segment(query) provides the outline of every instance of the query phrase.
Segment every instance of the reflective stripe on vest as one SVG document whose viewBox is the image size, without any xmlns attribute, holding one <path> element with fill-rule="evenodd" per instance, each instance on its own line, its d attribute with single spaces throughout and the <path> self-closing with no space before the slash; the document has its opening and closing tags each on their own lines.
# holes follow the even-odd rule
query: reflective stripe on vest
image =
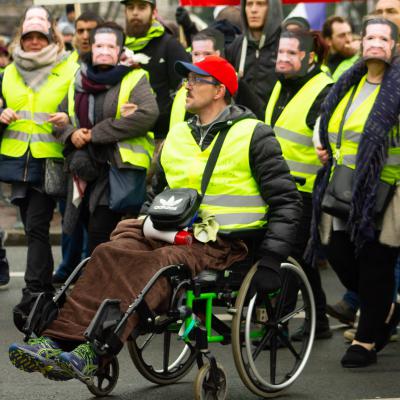
<svg viewBox="0 0 400 400">
<path fill-rule="evenodd" d="M 221 230 L 228 231 L 251 228 L 259 228 L 266 224 L 266 214 L 268 210 L 268 206 L 260 195 L 258 185 L 252 174 L 249 158 L 250 143 L 255 128 L 260 121 L 253 119 L 245 119 L 236 123 L 230 128 L 220 153 L 202 203 L 200 207 L 200 216 L 203 211 L 215 216 Z M 183 122 L 175 125 L 168 134 L 161 155 L 161 162 L 169 188 L 193 188 L 200 192 L 202 175 L 209 156 L 216 140 L 217 135 L 208 148 L 202 151 L 193 138 L 190 128 L 187 123 Z"/>
<path fill-rule="evenodd" d="M 274 129 L 277 138 L 281 146 L 283 155 L 291 171 L 292 175 L 305 178 L 306 182 L 303 186 L 297 185 L 299 190 L 305 192 L 312 192 L 317 171 L 322 167 L 315 152 L 312 140 L 313 133 L 306 123 L 307 116 L 313 104 L 318 96 L 325 87 L 333 82 L 331 78 L 325 73 L 321 72 L 309 80 L 296 94 L 285 107 L 275 124 Z M 273 113 L 281 91 L 282 84 L 278 81 L 275 86 L 272 93 L 266 109 L 266 123 L 271 125 Z"/>
<path fill-rule="evenodd" d="M 141 136 L 124 140 L 117 143 L 122 162 L 126 163 L 146 169 L 149 168 L 154 151 L 154 136 L 152 132 L 147 132 L 145 136 Z M 129 101 L 130 94 L 142 77 L 148 77 L 148 73 L 141 69 L 136 69 L 125 75 L 121 82 L 115 119 L 121 119 L 121 106 Z M 69 89 L 68 98 L 68 110 L 70 119 L 74 126 L 78 126 L 75 114 L 75 82 L 72 82 Z"/>
<path fill-rule="evenodd" d="M 364 98 L 359 98 L 364 94 L 361 90 L 366 81 L 365 75 L 360 82 L 353 98 L 358 100 L 359 106 L 348 116 L 343 128 L 341 147 L 339 151 L 336 150 L 337 141 L 337 137 L 342 119 L 353 88 L 351 88 L 338 105 L 333 113 L 328 125 L 329 139 L 330 145 L 339 165 L 344 164 L 354 169 L 356 165 L 356 159 L 359 145 L 365 124 L 371 111 L 380 90 L 379 84 L 374 91 Z M 389 147 L 387 159 L 385 161 L 385 165 L 381 173 L 382 180 L 392 184 L 400 179 L 400 143 L 391 143 Z M 391 135 L 390 131 L 387 135 Z"/>
<path fill-rule="evenodd" d="M 22 157 L 29 148 L 33 158 L 62 158 L 63 144 L 53 134 L 53 125 L 47 121 L 51 114 L 57 112 L 57 108 L 67 93 L 69 84 L 76 70 L 71 63 L 66 60 L 54 67 L 44 83 L 37 92 L 26 85 L 14 64 L 9 65 L 4 72 L 4 76 L 2 90 L 7 106 L 18 113 L 19 119 L 8 125 L 3 134 L 0 150 L 1 154 L 13 157 Z"/>
<path fill-rule="evenodd" d="M 186 101 L 187 90 L 185 86 L 186 85 L 182 85 L 180 89 L 177 91 L 172 105 L 170 118 L 170 122 L 169 129 L 170 129 L 175 125 L 180 122 L 184 122 L 186 113 L 186 107 L 185 109 Z"/>
</svg>

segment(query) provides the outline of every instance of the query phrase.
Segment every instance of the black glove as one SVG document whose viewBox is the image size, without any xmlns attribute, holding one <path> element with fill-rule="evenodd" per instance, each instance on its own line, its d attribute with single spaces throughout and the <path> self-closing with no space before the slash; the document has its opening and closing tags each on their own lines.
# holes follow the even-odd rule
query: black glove
<svg viewBox="0 0 400 400">
<path fill-rule="evenodd" d="M 258 269 L 253 277 L 249 290 L 249 298 L 253 297 L 255 293 L 264 296 L 268 294 L 277 291 L 281 287 L 281 283 L 280 268 L 281 260 L 276 257 L 268 255 L 263 257 L 260 261 L 258 265 Z"/>
<path fill-rule="evenodd" d="M 183 27 L 185 29 L 189 29 L 192 27 L 193 23 L 190 18 L 189 12 L 183 7 L 177 7 L 176 11 L 175 16 L 177 23 Z"/>
</svg>

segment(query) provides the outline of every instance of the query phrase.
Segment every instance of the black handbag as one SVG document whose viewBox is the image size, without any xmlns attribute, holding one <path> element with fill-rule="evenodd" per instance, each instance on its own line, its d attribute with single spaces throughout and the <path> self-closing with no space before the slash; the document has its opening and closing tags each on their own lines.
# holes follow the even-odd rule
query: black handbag
<svg viewBox="0 0 400 400">
<path fill-rule="evenodd" d="M 110 189 L 109 204 L 110 209 L 117 212 L 126 212 L 135 213 L 139 212 L 141 207 L 145 200 L 146 192 L 146 171 L 144 170 L 128 168 L 118 168 L 114 166 L 110 166 L 109 173 L 109 185 Z"/>
<path fill-rule="evenodd" d="M 44 179 L 43 184 L 45 193 L 51 196 L 56 197 L 67 197 L 67 174 L 64 168 L 64 159 L 58 158 L 45 158 Z"/>
<path fill-rule="evenodd" d="M 324 194 L 321 205 L 323 211 L 331 215 L 342 219 L 347 220 L 350 213 L 352 194 L 352 187 L 354 172 L 354 170 L 344 165 L 336 165 L 331 179 Z M 375 217 L 379 217 L 383 214 L 395 191 L 396 186 L 392 185 L 380 180 L 378 186 L 374 211 Z"/>
<path fill-rule="evenodd" d="M 148 213 L 155 229 L 169 231 L 181 230 L 189 226 L 193 220 L 197 217 L 197 212 L 200 206 L 205 193 L 224 141 L 229 128 L 220 132 L 206 164 L 201 183 L 201 194 L 198 193 L 197 190 L 188 188 L 180 188 L 172 189 L 168 188 L 156 196 L 149 208 Z"/>
</svg>

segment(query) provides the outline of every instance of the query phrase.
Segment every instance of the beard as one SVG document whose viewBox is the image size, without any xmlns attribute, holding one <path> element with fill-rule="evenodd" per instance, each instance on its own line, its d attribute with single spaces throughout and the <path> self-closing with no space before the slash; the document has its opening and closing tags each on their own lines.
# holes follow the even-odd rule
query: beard
<svg viewBox="0 0 400 400">
<path fill-rule="evenodd" d="M 138 21 L 139 20 L 133 20 L 135 21 L 131 22 L 127 19 L 126 20 L 126 28 L 127 36 L 136 37 L 141 37 L 145 36 L 149 29 L 152 23 L 152 15 L 149 20 L 147 22 L 143 23 Z"/>
</svg>

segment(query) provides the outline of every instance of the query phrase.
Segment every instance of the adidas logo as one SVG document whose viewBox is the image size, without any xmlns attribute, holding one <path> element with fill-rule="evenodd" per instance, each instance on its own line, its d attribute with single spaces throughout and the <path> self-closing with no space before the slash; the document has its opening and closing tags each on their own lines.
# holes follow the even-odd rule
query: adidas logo
<svg viewBox="0 0 400 400">
<path fill-rule="evenodd" d="M 154 209 L 161 210 L 169 210 L 173 211 L 177 210 L 177 206 L 181 203 L 183 199 L 182 198 L 175 200 L 175 197 L 173 196 L 172 195 L 169 199 L 165 200 L 164 199 L 160 199 L 160 205 L 155 206 Z"/>
</svg>

